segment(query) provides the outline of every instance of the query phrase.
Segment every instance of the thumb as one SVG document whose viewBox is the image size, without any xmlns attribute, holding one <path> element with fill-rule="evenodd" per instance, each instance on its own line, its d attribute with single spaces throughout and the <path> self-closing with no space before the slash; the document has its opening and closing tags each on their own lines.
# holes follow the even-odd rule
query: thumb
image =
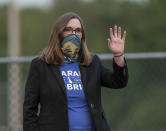
<svg viewBox="0 0 166 131">
<path fill-rule="evenodd" d="M 111 41 L 108 37 L 107 41 L 108 39 L 108 46 L 110 49 L 111 44 Z"/>
</svg>

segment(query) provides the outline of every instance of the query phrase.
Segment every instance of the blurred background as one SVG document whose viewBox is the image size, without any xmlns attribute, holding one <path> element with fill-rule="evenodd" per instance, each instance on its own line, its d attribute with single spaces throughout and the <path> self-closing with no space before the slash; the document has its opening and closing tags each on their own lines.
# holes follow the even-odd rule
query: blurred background
<svg viewBox="0 0 166 131">
<path fill-rule="evenodd" d="M 107 39 L 109 36 L 109 27 L 112 27 L 116 24 L 122 27 L 122 30 L 126 30 L 127 34 L 125 50 L 129 71 L 129 82 L 126 88 L 122 89 L 112 89 L 102 88 L 102 100 L 108 122 L 113 131 L 166 131 L 166 82 L 166 28 L 166 0 L 0 0 L 0 131 L 22 131 L 22 108 L 24 96 L 24 89 L 31 59 L 39 55 L 42 50 L 47 44 L 54 25 L 58 17 L 64 13 L 69 12 L 75 12 L 79 14 L 83 20 L 85 28 L 87 45 L 90 51 L 90 52 L 99 54 L 105 66 L 112 69 L 112 56 L 107 46 Z"/>
</svg>

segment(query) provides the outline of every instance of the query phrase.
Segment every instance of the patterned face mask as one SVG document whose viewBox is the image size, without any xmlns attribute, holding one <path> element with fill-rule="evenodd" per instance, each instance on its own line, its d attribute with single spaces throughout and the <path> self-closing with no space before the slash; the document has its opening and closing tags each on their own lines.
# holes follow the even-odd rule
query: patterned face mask
<svg viewBox="0 0 166 131">
<path fill-rule="evenodd" d="M 81 39 L 75 34 L 70 34 L 66 36 L 65 36 L 61 43 L 61 47 L 62 45 L 61 49 L 66 59 L 67 57 L 68 61 L 76 61 L 78 57 L 78 53 L 80 49 L 81 43 Z"/>
</svg>

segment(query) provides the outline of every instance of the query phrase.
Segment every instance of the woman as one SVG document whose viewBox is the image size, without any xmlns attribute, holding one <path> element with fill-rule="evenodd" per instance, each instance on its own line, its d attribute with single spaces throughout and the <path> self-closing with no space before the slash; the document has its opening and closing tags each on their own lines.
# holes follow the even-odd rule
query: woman
<svg viewBox="0 0 166 131">
<path fill-rule="evenodd" d="M 126 32 L 123 33 L 123 37 L 121 39 L 121 28 L 116 26 L 114 28 L 114 34 L 112 28 L 110 28 L 110 39 L 108 39 L 108 46 L 110 50 L 114 54 L 113 65 L 113 72 L 104 67 L 101 62 L 97 55 L 93 55 L 89 53 L 86 44 L 85 39 L 85 35 L 83 26 L 82 21 L 78 15 L 74 13 L 66 13 L 60 17 L 57 21 L 52 33 L 50 39 L 48 46 L 44 49 L 40 57 L 38 57 L 32 60 L 30 69 L 26 84 L 25 93 L 24 103 L 23 108 L 23 125 L 24 131 L 108 131 L 110 130 L 105 117 L 103 109 L 101 103 L 101 86 L 112 88 L 121 88 L 126 86 L 128 79 L 128 73 L 126 63 L 124 57 L 124 47 Z M 40 111 L 38 106 L 40 103 Z"/>
</svg>

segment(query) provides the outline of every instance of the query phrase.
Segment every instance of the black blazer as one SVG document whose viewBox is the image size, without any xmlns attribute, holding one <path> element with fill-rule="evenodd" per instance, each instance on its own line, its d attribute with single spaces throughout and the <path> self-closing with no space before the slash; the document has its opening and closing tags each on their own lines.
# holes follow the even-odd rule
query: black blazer
<svg viewBox="0 0 166 131">
<path fill-rule="evenodd" d="M 59 69 L 57 65 L 52 64 L 48 64 L 44 61 L 38 57 L 32 60 L 26 84 L 25 91 L 25 95 L 23 107 L 23 130 L 26 131 L 68 131 L 68 118 L 67 101 L 64 82 Z M 101 103 L 101 86 L 112 88 L 121 88 L 126 86 L 128 79 L 128 74 L 127 65 L 124 67 L 119 67 L 113 60 L 113 67 L 114 71 L 113 72 L 103 66 L 97 55 L 94 55 L 91 64 L 88 66 L 83 66 L 79 65 L 80 70 L 81 74 L 81 78 L 83 85 L 85 95 L 87 99 L 91 114 L 96 130 L 97 131 L 110 131 L 109 127 L 107 123 Z M 38 107 L 40 107 L 40 112 L 38 112 Z"/>
</svg>

